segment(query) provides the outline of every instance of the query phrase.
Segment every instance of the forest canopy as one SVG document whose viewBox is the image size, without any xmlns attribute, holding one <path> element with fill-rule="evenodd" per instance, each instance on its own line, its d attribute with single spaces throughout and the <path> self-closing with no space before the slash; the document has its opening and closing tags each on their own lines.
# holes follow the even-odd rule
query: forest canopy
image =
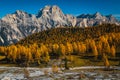
<svg viewBox="0 0 120 80">
<path fill-rule="evenodd" d="M 103 60 L 106 66 L 108 66 L 110 65 L 108 59 L 109 58 L 119 58 L 119 56 L 120 54 L 115 54 L 120 52 L 117 50 L 120 49 L 120 26 L 119 26 L 112 24 L 102 24 L 104 25 L 94 26 L 96 27 L 78 28 L 79 27 L 71 28 L 60 28 L 52 29 L 44 31 L 31 35 L 15 44 L 7 46 L 1 46 L 0 49 L 0 55 L 4 55 L 5 56 L 5 60 L 10 63 L 15 63 L 17 64 L 24 63 L 27 65 L 34 63 L 38 65 L 42 64 L 46 64 L 51 60 L 55 58 L 56 59 L 64 59 L 65 61 L 70 60 L 68 61 L 73 61 L 73 59 L 72 55 L 84 56 L 88 56 L 89 55 L 94 57 L 94 60 L 98 60 L 100 56 L 102 57 L 101 60 Z"/>
</svg>

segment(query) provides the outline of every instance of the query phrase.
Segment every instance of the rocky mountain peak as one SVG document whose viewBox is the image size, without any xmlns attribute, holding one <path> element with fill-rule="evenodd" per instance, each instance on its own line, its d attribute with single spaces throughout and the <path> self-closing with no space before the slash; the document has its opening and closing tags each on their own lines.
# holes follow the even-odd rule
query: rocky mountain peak
<svg viewBox="0 0 120 80">
<path fill-rule="evenodd" d="M 103 19 L 103 16 L 98 12 L 97 12 L 92 16 L 96 19 Z"/>
<path fill-rule="evenodd" d="M 101 16 L 101 13 L 99 12 L 97 12 L 93 15 L 100 16 Z"/>
<path fill-rule="evenodd" d="M 42 9 L 43 12 L 47 12 L 54 13 L 56 11 L 61 11 L 59 7 L 57 5 L 49 6 L 50 5 L 46 6 Z"/>
<path fill-rule="evenodd" d="M 18 15 L 26 13 L 24 11 L 20 10 L 16 10 L 14 14 L 18 14 Z"/>
<path fill-rule="evenodd" d="M 109 15 L 106 16 L 108 17 L 115 17 L 111 14 Z"/>
<path fill-rule="evenodd" d="M 47 16 L 56 15 L 63 15 L 63 13 L 59 7 L 55 5 L 51 6 L 47 5 L 49 6 L 45 6 L 43 9 L 39 10 L 38 15 L 37 13 L 37 18 L 42 17 L 40 16 L 45 16 L 49 15 Z"/>
<path fill-rule="evenodd" d="M 115 20 L 115 17 L 111 14 L 106 16 L 108 18 L 114 18 Z"/>
<path fill-rule="evenodd" d="M 30 14 L 21 10 L 16 10 L 15 13 L 12 14 L 17 16 L 16 17 L 22 18 L 25 17 L 32 17 L 32 14 Z"/>
<path fill-rule="evenodd" d="M 54 5 L 55 6 L 51 6 L 51 9 L 52 13 L 58 12 L 61 13 L 62 12 L 60 8 L 58 6 Z"/>
<path fill-rule="evenodd" d="M 106 16 L 108 20 L 114 23 L 114 22 L 118 22 L 118 20 L 111 14 Z"/>
<path fill-rule="evenodd" d="M 78 18 L 92 18 L 93 15 L 89 14 L 82 14 L 78 16 L 76 17 Z"/>
<path fill-rule="evenodd" d="M 98 19 L 102 19 L 104 17 L 98 12 L 94 13 L 96 14 L 82 14 L 76 17 L 79 18 L 87 18 L 92 19 L 90 18 Z"/>
<path fill-rule="evenodd" d="M 16 20 L 21 19 L 23 20 L 25 18 L 33 17 L 32 16 L 32 14 L 28 14 L 28 13 L 21 10 L 16 10 L 15 12 L 11 14 L 7 14 L 6 16 L 1 19 L 8 22 L 12 22 L 9 20 L 15 20 L 18 19 Z"/>
</svg>

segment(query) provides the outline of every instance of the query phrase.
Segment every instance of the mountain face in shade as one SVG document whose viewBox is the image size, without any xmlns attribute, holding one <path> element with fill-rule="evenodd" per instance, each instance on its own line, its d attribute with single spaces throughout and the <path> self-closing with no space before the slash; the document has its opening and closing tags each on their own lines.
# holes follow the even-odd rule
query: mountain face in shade
<svg viewBox="0 0 120 80">
<path fill-rule="evenodd" d="M 58 6 L 54 5 L 55 6 L 46 6 L 40 10 L 38 11 L 37 15 L 30 14 L 26 12 L 19 10 L 12 14 L 8 14 L 0 20 L 0 45 L 8 45 L 14 43 L 15 43 L 21 39 L 22 39 L 31 34 L 45 30 L 53 28 L 62 27 L 88 27 L 98 25 L 104 23 L 113 23 L 117 25 L 119 25 L 120 24 L 116 18 L 111 15 L 105 16 L 104 16 L 98 12 L 94 14 L 83 14 L 76 17 L 68 14 L 64 14 Z"/>
</svg>

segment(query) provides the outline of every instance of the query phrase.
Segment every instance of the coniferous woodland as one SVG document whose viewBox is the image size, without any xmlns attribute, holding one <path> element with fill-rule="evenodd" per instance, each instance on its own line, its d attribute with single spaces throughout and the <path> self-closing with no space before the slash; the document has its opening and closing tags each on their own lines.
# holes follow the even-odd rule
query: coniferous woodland
<svg viewBox="0 0 120 80">
<path fill-rule="evenodd" d="M 1 46 L 0 49 L 0 56 L 6 56 L 1 61 L 8 63 L 23 64 L 21 65 L 28 66 L 34 64 L 38 66 L 42 64 L 48 64 L 48 62 L 54 59 L 60 59 L 64 61 L 65 65 L 64 65 L 66 69 L 68 69 L 68 65 L 67 67 L 68 61 L 70 62 L 74 61 L 73 55 L 78 56 L 92 56 L 92 60 L 95 61 L 103 60 L 104 64 L 102 64 L 108 67 L 110 66 L 109 60 L 112 59 L 119 61 L 120 61 L 120 50 L 119 52 L 120 46 L 120 26 L 119 26 L 112 24 L 104 24 L 102 25 L 92 27 L 82 28 L 74 27 L 76 28 L 57 28 L 48 30 L 33 34 L 34 35 L 29 35 L 27 38 L 23 39 L 17 43 L 12 45 L 6 46 Z M 118 66 L 120 64 L 119 62 Z"/>
</svg>

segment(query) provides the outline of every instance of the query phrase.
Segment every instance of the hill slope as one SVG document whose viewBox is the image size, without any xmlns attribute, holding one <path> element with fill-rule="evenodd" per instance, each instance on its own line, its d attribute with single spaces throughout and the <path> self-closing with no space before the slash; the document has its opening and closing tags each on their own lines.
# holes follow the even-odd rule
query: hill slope
<svg viewBox="0 0 120 80">
<path fill-rule="evenodd" d="M 47 44 L 52 43 L 57 43 L 61 44 L 59 43 L 72 42 L 70 43 L 80 41 L 85 41 L 87 39 L 96 39 L 109 33 L 119 33 L 120 31 L 120 26 L 117 26 L 113 24 L 114 25 L 108 24 L 102 24 L 104 25 L 94 26 L 95 27 L 81 28 L 77 27 L 73 28 L 60 28 L 52 29 L 45 31 L 44 31 L 37 33 L 31 35 L 24 39 L 20 40 L 17 44 L 21 44 L 24 45 L 36 43 L 38 44 L 43 43 Z"/>
</svg>

